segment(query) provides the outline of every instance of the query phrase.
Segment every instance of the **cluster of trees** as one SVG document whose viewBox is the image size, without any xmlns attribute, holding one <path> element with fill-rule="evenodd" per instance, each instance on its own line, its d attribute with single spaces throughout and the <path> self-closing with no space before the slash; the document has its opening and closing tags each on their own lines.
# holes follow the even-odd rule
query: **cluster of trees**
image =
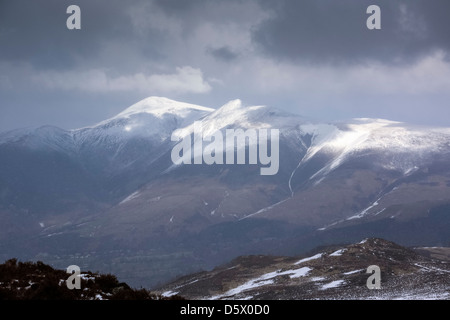
<svg viewBox="0 0 450 320">
<path fill-rule="evenodd" d="M 86 273 L 86 277 L 81 278 L 81 289 L 68 289 L 65 281 L 70 275 L 63 270 L 58 270 L 40 261 L 35 262 L 19 262 L 14 258 L 7 261 L 0 265 L 0 300 L 93 300 L 97 299 L 118 300 L 163 300 L 168 298 L 163 297 L 145 289 L 136 289 L 130 288 L 126 283 L 120 282 L 113 274 L 100 274 L 89 272 Z M 174 296 L 170 299 L 183 299 L 178 296 Z"/>
</svg>

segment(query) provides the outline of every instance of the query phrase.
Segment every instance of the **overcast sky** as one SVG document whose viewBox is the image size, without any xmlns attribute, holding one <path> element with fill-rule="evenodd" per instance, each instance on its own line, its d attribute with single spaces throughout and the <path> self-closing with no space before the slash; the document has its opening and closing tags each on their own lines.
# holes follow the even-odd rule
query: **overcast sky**
<svg viewBox="0 0 450 320">
<path fill-rule="evenodd" d="M 91 125 L 114 115 L 147 96 L 160 96 L 216 108 L 237 97 L 247 104 L 269 105 L 321 121 L 337 121 L 357 117 L 383 118 L 420 124 L 450 126 L 450 1 L 446 0 L 144 0 L 129 1 L 108 0 L 0 0 L 0 131 L 22 127 L 49 124 L 68 129 Z M 81 30 L 68 30 L 66 9 L 71 3 L 81 7 Z M 381 30 L 369 30 L 366 25 L 368 6 L 373 4 L 381 7 Z"/>
</svg>

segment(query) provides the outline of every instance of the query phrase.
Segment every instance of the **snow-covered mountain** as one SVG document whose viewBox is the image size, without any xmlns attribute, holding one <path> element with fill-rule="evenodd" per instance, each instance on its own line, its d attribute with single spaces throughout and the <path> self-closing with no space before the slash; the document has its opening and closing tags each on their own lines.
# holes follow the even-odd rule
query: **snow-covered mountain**
<svg viewBox="0 0 450 320">
<path fill-rule="evenodd" d="M 380 160 L 379 165 L 387 169 L 403 171 L 405 174 L 417 169 L 417 165 L 423 164 L 426 159 L 443 152 L 448 152 L 450 145 L 450 128 L 415 128 L 402 123 L 379 119 L 356 119 L 344 124 L 303 126 L 304 132 L 313 135 L 313 142 L 303 161 L 307 161 L 319 152 L 333 154 L 333 160 L 317 173 L 323 175 L 338 167 L 352 156 L 358 156 L 367 152 L 378 153 L 388 157 Z"/>
<path fill-rule="evenodd" d="M 26 128 L 0 133 L 0 145 L 17 144 L 32 149 L 42 148 L 46 146 L 64 151 L 79 151 L 86 145 L 91 145 L 103 149 L 107 148 L 114 149 L 124 147 L 120 145 L 134 138 L 143 138 L 153 140 L 160 143 L 169 138 L 174 130 L 184 127 L 212 112 L 214 109 L 199 106 L 175 101 L 166 98 L 156 97 L 150 97 L 131 106 L 115 116 L 92 126 L 67 131 L 53 126 L 44 126 L 36 128 Z"/>
<path fill-rule="evenodd" d="M 32 150 L 49 148 L 59 152 L 85 154 L 96 152 L 95 157 L 106 156 L 102 160 L 112 162 L 121 155 L 129 152 L 128 147 L 138 141 L 154 148 L 164 144 L 168 147 L 174 146 L 169 141 L 171 136 L 175 131 L 177 138 L 192 134 L 195 121 L 201 121 L 204 135 L 212 135 L 215 131 L 233 128 L 250 129 L 279 129 L 286 143 L 295 149 L 306 151 L 299 160 L 299 167 L 320 154 L 326 155 L 331 159 L 313 177 L 322 177 L 345 162 L 349 158 L 369 152 L 378 153 L 388 157 L 380 160 L 380 165 L 387 169 L 400 170 L 406 173 L 416 170 L 418 165 L 433 155 L 449 151 L 450 128 L 418 128 L 401 123 L 380 119 L 354 119 L 346 123 L 325 124 L 308 122 L 302 117 L 264 106 L 244 106 L 240 100 L 230 101 L 218 110 L 158 97 L 150 97 L 133 105 L 117 115 L 109 119 L 92 126 L 68 131 L 50 126 L 15 130 L 0 134 L 0 146 L 15 144 Z M 139 153 L 146 153 L 146 149 L 140 149 Z"/>
<path fill-rule="evenodd" d="M 169 139 L 173 131 L 186 126 L 212 112 L 214 109 L 208 108 L 186 103 L 174 101 L 166 98 L 158 97 L 149 97 L 131 106 L 112 118 L 101 122 L 93 126 L 74 130 L 72 132 L 77 144 L 89 143 L 95 143 L 100 146 L 113 137 L 118 141 L 125 141 L 133 137 L 140 137 L 162 141 Z"/>
<path fill-rule="evenodd" d="M 3 252 L 25 252 L 32 256 L 38 253 L 69 257 L 75 251 L 89 256 L 93 252 L 102 252 L 102 264 L 119 252 L 145 252 L 145 260 L 173 254 L 177 259 L 161 262 L 166 268 L 141 275 L 151 284 L 199 266 L 211 267 L 244 252 L 289 253 L 305 250 L 320 244 L 355 240 L 361 237 L 378 236 L 409 245 L 441 245 L 449 241 L 450 175 L 450 128 L 426 128 L 380 119 L 357 119 L 336 123 L 318 123 L 266 106 L 248 106 L 239 100 L 234 100 L 217 109 L 208 108 L 159 97 L 150 97 L 137 103 L 115 116 L 92 126 L 71 130 L 64 130 L 49 126 L 0 133 L 0 222 L 0 241 L 18 240 L 12 248 L 0 246 Z M 194 134 L 194 123 L 200 123 L 204 136 L 231 129 L 279 129 L 279 171 L 274 175 L 260 175 L 260 164 L 179 164 L 175 166 L 171 158 L 171 151 L 177 143 L 171 136 L 181 139 Z M 30 245 L 23 235 L 32 235 L 40 240 Z M 250 147 L 248 143 L 235 148 L 234 152 Z M 89 268 L 95 268 L 97 261 L 88 259 Z"/>
</svg>

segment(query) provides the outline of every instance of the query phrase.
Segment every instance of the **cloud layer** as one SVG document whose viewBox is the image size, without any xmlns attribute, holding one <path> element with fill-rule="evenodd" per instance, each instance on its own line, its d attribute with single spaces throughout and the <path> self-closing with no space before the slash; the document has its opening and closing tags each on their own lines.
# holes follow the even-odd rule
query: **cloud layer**
<svg viewBox="0 0 450 320">
<path fill-rule="evenodd" d="M 176 68 L 176 72 L 172 74 L 158 74 L 146 75 L 142 73 L 138 73 L 130 75 L 122 75 L 115 77 L 111 77 L 103 70 L 97 70 L 97 69 L 79 72 L 57 72 L 53 71 L 37 73 L 33 78 L 37 85 L 56 90 L 76 90 L 92 92 L 102 92 L 107 93 L 125 91 L 136 91 L 144 93 L 151 91 L 160 94 L 200 93 L 206 93 L 210 91 L 211 87 L 203 78 L 202 72 L 198 69 L 187 66 Z"/>
<path fill-rule="evenodd" d="M 217 108 L 231 99 L 239 98 L 249 104 L 266 104 L 327 121 L 352 117 L 381 117 L 427 124 L 450 125 L 450 111 L 447 106 L 450 96 L 450 39 L 448 35 L 450 28 L 450 2 L 446 0 L 357 0 L 245 0 L 149 0 L 134 0 L 125 2 L 117 0 L 77 1 L 81 9 L 81 30 L 71 31 L 66 28 L 67 8 L 73 2 L 64 0 L 26 1 L 0 1 L 0 83 L 1 107 L 0 129 L 9 129 L 26 125 L 53 124 L 69 128 L 106 118 L 147 96 L 159 95 Z M 381 30 L 368 30 L 366 9 L 372 3 L 381 7 Z"/>
</svg>

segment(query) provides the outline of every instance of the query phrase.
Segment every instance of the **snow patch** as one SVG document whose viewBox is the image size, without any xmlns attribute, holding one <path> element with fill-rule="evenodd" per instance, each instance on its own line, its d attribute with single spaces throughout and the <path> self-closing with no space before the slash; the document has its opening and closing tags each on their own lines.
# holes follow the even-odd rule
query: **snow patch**
<svg viewBox="0 0 450 320">
<path fill-rule="evenodd" d="M 353 274 L 358 273 L 364 270 L 365 269 L 358 269 L 360 270 L 355 270 L 343 273 L 345 275 L 349 275 Z"/>
<path fill-rule="evenodd" d="M 323 255 L 323 253 L 318 253 L 320 254 L 317 254 L 313 256 L 305 258 L 300 260 L 293 264 L 297 265 L 302 263 L 305 262 L 321 258 Z"/>
<path fill-rule="evenodd" d="M 221 295 L 214 296 L 209 299 L 214 300 L 227 296 L 233 296 L 251 289 L 266 285 L 273 284 L 273 280 L 267 280 L 253 279 L 239 286 L 228 291 Z"/>
<path fill-rule="evenodd" d="M 253 213 L 246 215 L 243 217 L 238 220 L 242 220 L 250 217 L 267 211 L 272 209 L 290 199 L 285 199 L 267 207 L 265 207 Z"/>
<path fill-rule="evenodd" d="M 140 196 L 140 192 L 138 191 L 137 191 L 133 193 L 126 198 L 118 204 L 121 205 Z"/>
<path fill-rule="evenodd" d="M 343 253 L 347 250 L 345 249 L 340 249 L 336 251 L 329 255 L 332 256 L 341 256 L 342 254 Z"/>
<path fill-rule="evenodd" d="M 59 232 L 55 233 L 47 234 L 47 237 L 51 237 L 57 235 L 63 234 L 63 232 Z"/>
<path fill-rule="evenodd" d="M 376 215 L 377 215 L 385 211 L 387 209 L 385 208 L 384 208 L 380 210 L 373 214 Z"/>
<path fill-rule="evenodd" d="M 434 267 L 428 267 L 415 263 L 414 265 L 421 268 L 422 271 L 430 272 L 434 271 L 446 273 L 450 273 L 450 271 Z"/>
<path fill-rule="evenodd" d="M 380 197 L 377 201 L 376 201 L 370 206 L 365 209 L 359 213 L 355 215 L 348 218 L 345 219 L 348 220 L 349 220 L 361 218 L 367 215 L 368 211 L 376 206 L 378 206 L 381 199 Z M 375 214 L 378 214 L 385 210 L 384 209 L 380 211 Z"/>
<path fill-rule="evenodd" d="M 312 269 L 308 267 L 301 267 L 303 268 L 282 271 L 280 270 L 264 274 L 256 279 L 252 279 L 237 287 L 229 290 L 223 294 L 211 297 L 212 300 L 224 297 L 236 295 L 246 291 L 252 289 L 263 286 L 273 284 L 274 282 L 273 278 L 284 275 L 289 275 L 291 279 L 302 277 L 308 274 Z"/>
<path fill-rule="evenodd" d="M 338 287 L 344 283 L 346 282 L 343 280 L 336 280 L 334 281 L 333 281 L 327 284 L 324 285 L 319 289 L 324 290 L 332 288 Z"/>
<path fill-rule="evenodd" d="M 322 281 L 326 279 L 325 277 L 312 277 L 310 280 L 314 282 Z"/>
<path fill-rule="evenodd" d="M 294 270 L 291 270 L 295 272 L 291 274 L 287 272 L 286 273 L 287 275 L 288 273 L 291 279 L 296 278 L 302 277 L 308 274 L 312 269 L 308 267 L 302 267 L 302 268 Z"/>
<path fill-rule="evenodd" d="M 164 297 L 170 297 L 175 295 L 179 293 L 178 292 L 169 290 L 170 291 L 166 291 L 161 294 Z"/>
<path fill-rule="evenodd" d="M 79 277 L 84 280 L 89 281 L 87 280 L 91 280 L 95 281 L 95 277 L 93 276 L 91 276 L 87 274 L 80 274 Z"/>
</svg>

